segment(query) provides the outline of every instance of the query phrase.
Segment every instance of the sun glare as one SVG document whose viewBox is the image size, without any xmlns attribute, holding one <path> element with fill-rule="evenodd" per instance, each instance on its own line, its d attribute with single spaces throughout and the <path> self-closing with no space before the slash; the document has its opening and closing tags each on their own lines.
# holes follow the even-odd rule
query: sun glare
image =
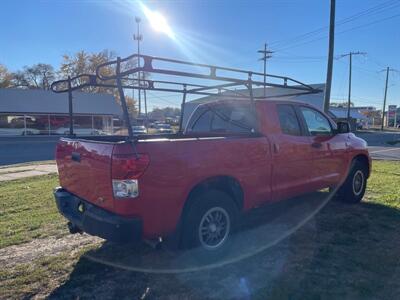
<svg viewBox="0 0 400 300">
<path fill-rule="evenodd" d="M 152 11 L 148 8 L 145 5 L 141 4 L 142 9 L 145 15 L 153 29 L 159 32 L 165 33 L 169 37 L 174 39 L 174 34 L 166 19 L 165 18 L 160 12 L 156 11 Z"/>
</svg>

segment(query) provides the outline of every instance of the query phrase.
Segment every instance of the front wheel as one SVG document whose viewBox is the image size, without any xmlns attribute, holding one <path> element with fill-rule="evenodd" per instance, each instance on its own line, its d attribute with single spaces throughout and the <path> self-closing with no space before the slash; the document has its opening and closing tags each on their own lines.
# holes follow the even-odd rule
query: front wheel
<svg viewBox="0 0 400 300">
<path fill-rule="evenodd" d="M 212 190 L 196 197 L 193 201 L 184 217 L 183 238 L 183 244 L 185 248 L 197 248 L 197 251 L 201 252 L 201 256 L 212 259 L 219 256 L 228 250 L 232 235 L 236 226 L 238 213 L 238 209 L 233 199 L 223 192 L 215 190 Z"/>
<path fill-rule="evenodd" d="M 362 162 L 358 160 L 355 160 L 346 180 L 343 184 L 339 189 L 337 197 L 344 202 L 351 203 L 357 203 L 361 201 L 365 193 L 367 182 L 367 177 L 368 173 L 367 166 Z"/>
</svg>

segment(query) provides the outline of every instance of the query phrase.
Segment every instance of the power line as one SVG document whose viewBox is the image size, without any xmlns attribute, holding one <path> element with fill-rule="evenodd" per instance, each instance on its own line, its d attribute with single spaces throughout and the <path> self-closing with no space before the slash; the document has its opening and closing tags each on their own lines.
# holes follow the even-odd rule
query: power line
<svg viewBox="0 0 400 300">
<path fill-rule="evenodd" d="M 327 112 L 329 111 L 330 101 L 331 88 L 332 84 L 333 66 L 334 51 L 335 29 L 335 19 L 336 1 L 334 0 L 330 0 L 330 16 L 329 37 L 328 56 L 327 67 L 326 84 L 324 96 L 324 111 Z"/>
<path fill-rule="evenodd" d="M 353 55 L 367 55 L 365 54 L 367 53 L 358 51 L 359 52 L 350 52 L 346 54 L 341 55 L 339 58 L 343 58 L 344 57 L 349 56 L 349 80 L 348 95 L 348 99 L 347 116 L 347 120 L 349 123 L 350 119 L 350 113 L 351 97 L 352 71 L 352 59 Z"/>
<path fill-rule="evenodd" d="M 391 0 L 369 8 L 341 20 L 337 22 L 335 22 L 335 26 L 340 26 L 347 23 L 351 22 L 362 17 L 376 14 L 381 13 L 386 10 L 395 8 L 400 5 L 400 2 L 398 1 Z M 311 31 L 301 34 L 290 39 L 286 39 L 270 43 L 270 45 L 283 47 L 309 38 L 324 32 L 330 27 L 328 26 L 324 26 Z"/>
<path fill-rule="evenodd" d="M 366 23 L 359 26 L 352 27 L 348 29 L 338 32 L 336 35 L 359 29 L 365 27 L 375 24 L 392 19 L 400 16 L 400 14 L 396 14 L 389 17 L 384 18 L 376 20 L 372 22 Z M 325 39 L 327 37 L 326 35 L 309 41 L 282 48 L 279 48 L 275 50 L 275 51 L 279 52 L 285 50 L 294 48 L 307 44 L 317 41 Z"/>
<path fill-rule="evenodd" d="M 386 70 L 381 70 L 381 72 L 386 71 L 385 89 L 384 96 L 383 106 L 382 111 L 382 116 L 381 129 L 383 132 L 384 126 L 384 117 L 386 105 L 387 92 L 388 88 L 389 74 L 391 72 L 398 72 L 398 71 L 392 68 L 388 67 L 387 66 Z M 389 121 L 388 118 L 387 116 L 387 121 Z"/>
<path fill-rule="evenodd" d="M 258 60 L 262 60 L 263 62 L 264 86 L 264 91 L 263 93 L 265 98 L 266 94 L 266 63 L 267 59 L 271 58 L 273 53 L 275 52 L 268 50 L 267 49 L 267 43 L 264 44 L 264 49 L 258 50 L 257 52 L 262 54 L 262 57 Z"/>
</svg>

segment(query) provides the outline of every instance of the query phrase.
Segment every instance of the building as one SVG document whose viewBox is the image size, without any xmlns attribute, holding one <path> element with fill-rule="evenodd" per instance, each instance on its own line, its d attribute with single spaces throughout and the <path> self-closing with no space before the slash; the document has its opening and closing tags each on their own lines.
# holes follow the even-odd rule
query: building
<svg viewBox="0 0 400 300">
<path fill-rule="evenodd" d="M 350 116 L 351 120 L 350 121 L 352 128 L 368 128 L 369 125 L 372 125 L 372 122 L 366 113 L 367 111 L 362 107 L 351 107 L 350 110 Z M 330 107 L 329 112 L 332 117 L 336 120 L 347 120 L 347 117 L 348 111 L 347 107 Z M 374 111 L 372 110 L 368 110 L 368 112 Z"/>
<path fill-rule="evenodd" d="M 14 89 L 0 89 L 0 136 L 43 135 L 62 135 L 69 132 L 69 124 L 68 95 L 65 93 L 57 94 L 50 91 L 40 90 Z M 74 132 L 78 135 L 84 135 L 109 134 L 113 133 L 113 118 L 121 115 L 121 108 L 115 100 L 113 96 L 108 94 L 98 94 L 78 92 L 73 92 L 73 116 Z"/>
</svg>

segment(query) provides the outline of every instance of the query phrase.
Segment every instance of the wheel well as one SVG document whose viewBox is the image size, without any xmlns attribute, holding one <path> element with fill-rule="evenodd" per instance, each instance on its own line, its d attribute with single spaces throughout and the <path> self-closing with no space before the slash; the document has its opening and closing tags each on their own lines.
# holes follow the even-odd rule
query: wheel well
<svg viewBox="0 0 400 300">
<path fill-rule="evenodd" d="M 365 165 L 367 169 L 368 175 L 369 178 L 370 172 L 369 160 L 367 156 L 363 154 L 360 154 L 356 156 L 353 159 L 353 161 L 359 161 Z"/>
<path fill-rule="evenodd" d="M 239 182 L 235 178 L 228 176 L 218 176 L 209 178 L 201 182 L 194 187 L 190 192 L 186 201 L 183 212 L 184 213 L 190 205 L 191 201 L 201 194 L 207 191 L 212 189 L 221 191 L 227 193 L 235 202 L 235 203 L 240 211 L 243 207 L 243 191 L 241 186 Z"/>
</svg>

